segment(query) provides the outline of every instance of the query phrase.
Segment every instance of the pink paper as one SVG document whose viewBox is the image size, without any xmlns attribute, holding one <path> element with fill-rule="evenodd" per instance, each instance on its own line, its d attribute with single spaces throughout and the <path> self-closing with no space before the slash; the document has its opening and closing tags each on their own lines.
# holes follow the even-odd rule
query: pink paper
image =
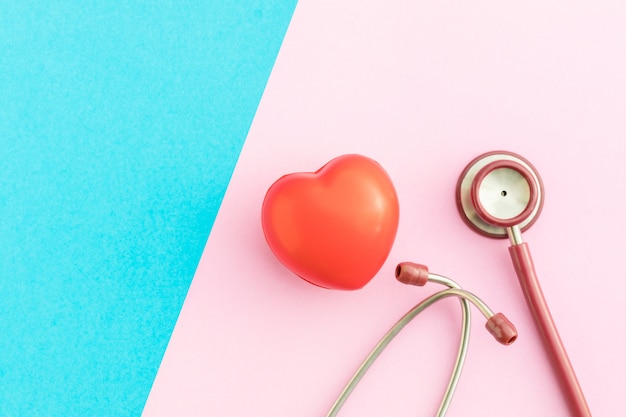
<svg viewBox="0 0 626 417">
<path fill-rule="evenodd" d="M 623 234 L 626 229 L 626 5 L 615 1 L 579 2 L 397 2 L 300 0 L 293 19 L 148 400 L 143 416 L 323 416 L 370 349 L 401 315 L 439 287 L 406 287 L 392 278 L 396 263 L 411 260 L 429 265 L 431 271 L 454 278 L 516 324 L 520 338 L 510 347 L 501 346 L 484 330 L 482 317 L 475 311 L 468 359 L 448 416 L 566 416 L 567 409 L 513 272 L 505 240 L 490 240 L 470 231 L 457 213 L 453 195 L 458 175 L 469 161 L 483 152 L 505 148 L 530 159 L 542 175 L 547 194 L 540 220 L 524 235 L 531 248 L 545 295 L 594 416 L 613 416 L 621 414 L 626 371 L 623 353 L 626 349 L 626 281 L 623 277 Z M 396 185 L 401 207 L 399 231 L 388 260 L 374 280 L 359 292 L 339 292 L 313 287 L 289 272 L 275 259 L 264 241 L 259 217 L 266 188 L 285 173 L 316 170 L 333 157 L 346 153 L 361 153 L 382 163 Z M 459 340 L 460 308 L 452 298 L 434 306 L 408 326 L 381 356 L 340 412 L 341 416 L 434 416 L 448 380 Z"/>
</svg>

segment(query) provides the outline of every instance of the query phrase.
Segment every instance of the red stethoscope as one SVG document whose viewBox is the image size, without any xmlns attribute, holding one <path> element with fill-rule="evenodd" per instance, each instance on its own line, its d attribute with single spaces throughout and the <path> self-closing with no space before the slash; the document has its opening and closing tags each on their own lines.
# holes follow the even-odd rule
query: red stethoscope
<svg viewBox="0 0 626 417">
<path fill-rule="evenodd" d="M 543 341 L 546 352 L 549 356 L 572 416 L 579 417 L 590 417 L 591 414 L 542 292 L 533 263 L 528 244 L 523 241 L 521 232 L 529 228 L 534 222 L 541 211 L 544 200 L 544 192 L 542 180 L 533 166 L 521 156 L 508 152 L 491 152 L 475 158 L 461 174 L 457 187 L 456 194 L 457 205 L 463 218 L 469 226 L 477 232 L 489 237 L 504 238 L 508 237 L 511 243 L 509 250 L 515 270 L 528 305 Z"/>
<path fill-rule="evenodd" d="M 340 289 L 357 289 L 368 282 L 384 262 L 393 241 L 398 222 L 397 196 L 388 176 L 376 162 L 358 155 L 344 155 L 330 162 L 315 173 L 301 173 L 284 176 L 269 189 L 263 204 L 263 228 L 266 239 L 272 250 L 282 263 L 302 278 L 320 287 Z M 573 417 L 592 417 L 541 290 L 527 243 L 522 241 L 522 232 L 533 224 L 541 211 L 544 201 L 544 188 L 540 177 L 534 167 L 524 158 L 514 153 L 498 151 L 484 154 L 471 161 L 461 174 L 456 189 L 456 202 L 462 218 L 476 232 L 492 238 L 509 238 L 511 243 L 509 251 L 524 294 Z M 362 363 L 328 412 L 327 417 L 335 416 L 366 372 L 395 336 L 413 319 L 432 304 L 449 297 L 460 299 L 462 315 L 461 338 L 455 365 L 436 417 L 445 415 L 459 380 L 467 352 L 470 328 L 470 302 L 486 317 L 486 328 L 500 344 L 509 345 L 517 339 L 517 331 L 504 315 L 492 311 L 479 297 L 463 289 L 454 281 L 446 277 L 430 273 L 425 266 L 403 261 L 395 270 L 396 278 L 403 283 L 421 286 L 431 282 L 448 287 L 425 299 L 410 310 L 387 332 Z"/>
</svg>

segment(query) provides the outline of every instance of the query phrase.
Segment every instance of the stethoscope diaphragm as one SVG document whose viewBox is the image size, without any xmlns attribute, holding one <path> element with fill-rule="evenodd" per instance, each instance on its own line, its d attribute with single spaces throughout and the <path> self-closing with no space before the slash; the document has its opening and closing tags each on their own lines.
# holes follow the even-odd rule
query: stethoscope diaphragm
<svg viewBox="0 0 626 417">
<path fill-rule="evenodd" d="M 544 199 L 543 183 L 535 168 L 524 158 L 514 153 L 503 151 L 496 151 L 481 155 L 468 164 L 461 175 L 457 184 L 456 195 L 457 206 L 463 218 L 470 227 L 479 233 L 490 237 L 503 238 L 508 236 L 506 229 L 517 225 L 522 232 L 532 225 L 541 211 Z"/>
</svg>

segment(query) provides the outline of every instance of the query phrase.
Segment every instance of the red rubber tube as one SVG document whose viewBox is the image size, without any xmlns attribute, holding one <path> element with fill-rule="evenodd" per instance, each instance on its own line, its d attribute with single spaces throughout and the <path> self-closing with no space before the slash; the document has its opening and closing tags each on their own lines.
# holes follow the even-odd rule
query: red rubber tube
<svg viewBox="0 0 626 417">
<path fill-rule="evenodd" d="M 591 417 L 591 413 L 557 330 L 539 284 L 530 252 L 526 242 L 509 247 L 509 251 L 519 280 L 527 302 L 543 340 L 545 348 L 549 356 L 572 416 L 577 417 Z"/>
</svg>

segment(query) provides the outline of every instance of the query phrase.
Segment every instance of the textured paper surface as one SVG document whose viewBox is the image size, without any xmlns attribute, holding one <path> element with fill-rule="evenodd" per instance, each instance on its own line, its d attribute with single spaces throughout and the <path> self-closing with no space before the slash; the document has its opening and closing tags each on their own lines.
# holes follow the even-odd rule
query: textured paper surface
<svg viewBox="0 0 626 417">
<path fill-rule="evenodd" d="M 437 288 L 408 288 L 394 281 L 393 270 L 398 261 L 411 260 L 429 264 L 431 271 L 452 277 L 512 319 L 519 331 L 519 340 L 509 348 L 497 344 L 483 329 L 484 322 L 475 313 L 468 361 L 448 416 L 566 416 L 567 411 L 520 290 L 507 253 L 508 241 L 486 239 L 469 230 L 457 213 L 453 195 L 458 176 L 467 163 L 481 152 L 504 149 L 523 154 L 537 167 L 546 186 L 546 202 L 540 219 L 524 236 L 532 250 L 543 289 L 594 416 L 619 415 L 626 372 L 623 306 L 626 301 L 626 282 L 621 278 L 625 221 L 626 95 L 626 9 L 621 2 L 436 2 L 304 1 L 299 3 L 147 403 L 143 416 L 323 416 L 365 355 L 403 313 Z M 313 287 L 284 269 L 268 250 L 261 231 L 260 210 L 265 191 L 281 175 L 296 171 L 313 171 L 338 154 L 358 152 L 380 161 L 395 182 L 402 208 L 398 236 L 387 263 L 367 287 L 357 292 L 335 292 Z M 425 312 L 392 343 L 342 409 L 341 416 L 401 416 L 434 415 L 450 372 L 459 336 L 460 313 L 458 303 L 450 299 Z"/>
<path fill-rule="evenodd" d="M 225 190 L 296 2 L 219 1 L 93 2 L 88 1 L 3 2 L 0 6 L 0 357 L 0 416 L 136 416 L 141 413 Z"/>
</svg>

